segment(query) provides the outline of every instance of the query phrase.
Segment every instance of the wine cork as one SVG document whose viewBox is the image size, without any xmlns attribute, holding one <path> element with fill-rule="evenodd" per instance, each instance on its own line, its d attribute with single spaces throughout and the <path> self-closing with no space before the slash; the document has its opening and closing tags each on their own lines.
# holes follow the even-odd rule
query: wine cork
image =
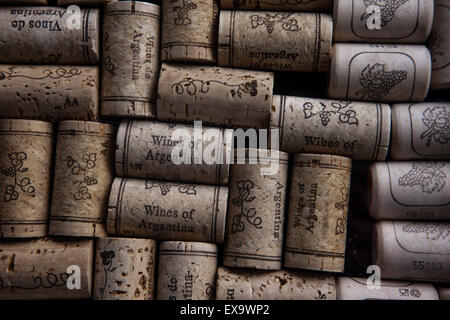
<svg viewBox="0 0 450 320">
<path fill-rule="evenodd" d="M 66 8 L 52 7 L 2 7 L 0 11 L 0 28 L 2 35 L 0 50 L 0 59 L 1 63 L 16 64 L 27 63 L 45 65 L 49 64 L 68 65 L 95 65 L 99 63 L 99 9 L 91 9 L 85 8 L 68 12 Z"/>
<path fill-rule="evenodd" d="M 243 152 L 245 163 L 240 164 L 236 158 L 231 168 L 226 237 L 224 249 L 224 265 L 228 267 L 236 267 L 275 270 L 281 269 L 282 263 L 283 238 L 284 230 L 284 217 L 286 196 L 289 154 L 273 150 L 244 149 Z"/>
<path fill-rule="evenodd" d="M 67 6 L 71 5 L 88 6 L 100 6 L 108 4 L 110 2 L 119 1 L 117 0 L 57 0 L 58 7 L 59 6 Z"/>
<path fill-rule="evenodd" d="M 450 224 L 443 222 L 431 222 L 391 221 L 380 221 L 375 224 L 373 234 L 373 263 L 381 268 L 381 278 L 430 282 L 450 282 L 450 249 L 448 245 Z"/>
<path fill-rule="evenodd" d="M 206 124 L 232 127 L 257 128 L 268 129 L 269 115 L 274 82 L 273 73 L 224 68 L 174 65 L 162 64 L 158 88 L 157 111 L 157 120 L 180 122 L 191 122 L 197 120 L 202 121 Z"/>
<path fill-rule="evenodd" d="M 429 51 L 425 46 L 415 45 L 337 44 L 333 46 L 329 81 L 328 92 L 328 97 L 334 99 L 342 99 L 381 102 L 422 102 L 427 96 L 430 84 L 431 74 L 431 56 Z"/>
<path fill-rule="evenodd" d="M 369 170 L 369 212 L 373 219 L 378 220 L 449 220 L 450 204 L 449 198 L 450 190 L 450 162 L 446 161 L 425 161 L 419 162 L 385 162 L 373 163 Z"/>
<path fill-rule="evenodd" d="M 385 160 L 388 153 L 391 129 L 391 113 L 389 105 L 385 104 L 306 98 L 274 95 L 272 105 L 270 119 L 272 129 L 278 129 L 280 138 L 280 150 L 293 154 L 302 153 L 311 153 L 334 154 L 349 157 L 355 160 Z"/>
<path fill-rule="evenodd" d="M 440 301 L 441 300 L 450 300 L 450 288 L 448 287 L 438 287 L 437 289 L 438 291 Z"/>
<path fill-rule="evenodd" d="M 0 5 L 20 5 L 24 4 L 35 5 L 46 5 L 48 4 L 48 0 L 18 0 L 20 1 L 14 0 L 0 0 Z"/>
<path fill-rule="evenodd" d="M 424 44 L 427 39 L 432 29 L 434 11 L 434 6 L 433 1 L 409 1 L 405 0 L 397 1 L 379 1 L 335 0 L 333 12 L 334 20 L 334 42 L 343 42 L 396 43 Z"/>
<path fill-rule="evenodd" d="M 428 46 L 431 52 L 432 58 L 432 67 L 431 90 L 450 88 L 450 34 L 448 31 L 450 27 L 450 0 L 435 0 L 434 20 L 431 35 L 428 42 Z"/>
<path fill-rule="evenodd" d="M 262 70 L 317 72 L 327 72 L 329 68 L 332 42 L 333 24 L 331 15 L 315 13 L 275 12 L 241 11 L 220 11 L 218 62 L 219 66 L 226 66 Z"/>
<path fill-rule="evenodd" d="M 245 1 L 225 0 L 221 0 L 221 9 L 249 10 L 259 10 L 282 11 L 326 11 L 331 10 L 332 6 L 332 0 L 299 1 L 279 0 L 253 0 Z"/>
<path fill-rule="evenodd" d="M 327 155 L 298 154 L 293 157 L 290 198 L 289 202 L 291 205 L 288 211 L 284 266 L 312 270 L 338 272 L 344 272 L 347 225 L 347 217 L 349 197 L 351 168 L 351 162 L 349 158 Z"/>
<path fill-rule="evenodd" d="M 156 104 L 156 88 L 159 70 L 159 56 L 160 36 L 159 31 L 160 7 L 155 4 L 131 1 L 116 2 L 106 5 L 103 14 L 103 52 L 102 85 L 101 99 L 103 116 L 126 117 L 154 117 Z"/>
<path fill-rule="evenodd" d="M 30 120 L 0 120 L 0 213 L 0 238 L 23 238 L 42 237 L 47 235 L 48 219 L 51 179 L 51 174 L 53 147 L 53 129 L 51 124 L 46 122 Z"/>
<path fill-rule="evenodd" d="M 216 300 L 336 300 L 336 289 L 335 280 L 333 276 L 308 272 L 287 271 L 283 270 L 279 271 L 271 271 L 228 269 L 223 267 L 219 267 L 217 273 L 216 296 Z"/>
<path fill-rule="evenodd" d="M 99 116 L 98 96 L 99 82 L 98 67 L 72 66 L 36 66 L 14 65 L 0 65 L 0 117 L 15 119 L 33 119 L 54 122 L 66 120 L 98 120 Z"/>
<path fill-rule="evenodd" d="M 426 283 L 417 283 L 401 281 L 390 281 L 384 280 L 379 283 L 379 289 L 375 287 L 375 284 L 369 283 L 373 288 L 369 288 L 366 278 L 337 277 L 336 281 L 337 291 L 337 300 L 439 300 L 438 294 L 433 285 Z"/>
<path fill-rule="evenodd" d="M 94 253 L 94 247 L 93 240 L 71 239 L 73 240 L 42 238 L 34 240 L 18 240 L 0 243 L 0 300 L 18 300 L 79 299 L 90 299 L 91 295 L 92 272 Z"/>
<path fill-rule="evenodd" d="M 50 221 L 49 234 L 53 235 L 66 236 L 102 237 L 106 236 L 106 228 L 105 224 L 109 193 L 114 173 L 113 163 L 114 141 L 114 129 L 112 125 L 95 122 L 71 121 L 65 121 L 59 123 L 56 149 L 55 168 L 53 188 L 53 194 Z"/>
<path fill-rule="evenodd" d="M 217 60 L 217 43 L 218 5 L 217 0 L 197 0 L 193 1 L 177 0 L 171 1 L 162 1 L 162 15 L 161 38 L 161 57 L 162 61 L 169 62 L 197 63 L 204 64 L 216 64 Z"/>
<path fill-rule="evenodd" d="M 149 121 L 121 121 L 117 136 L 116 161 L 116 174 L 120 176 L 157 179 L 195 183 L 227 185 L 229 173 L 229 162 L 226 157 L 227 153 L 226 146 L 232 146 L 232 134 L 227 134 L 225 129 L 206 127 L 198 128 L 186 125 Z M 172 154 L 184 152 L 187 148 L 188 159 L 179 163 L 177 159 L 172 159 Z M 196 151 L 203 157 L 204 153 L 212 157 L 213 163 L 206 162 L 202 159 L 197 159 Z M 206 152 L 212 148 L 214 152 Z"/>
<path fill-rule="evenodd" d="M 194 242 L 186 242 L 169 241 L 160 243 L 157 296 L 157 300 L 212 300 L 214 295 L 217 266 L 217 246 L 213 244 Z"/>
<path fill-rule="evenodd" d="M 112 238 L 103 238 L 97 240 L 96 251 L 96 257 L 93 296 L 93 300 L 153 300 L 154 296 L 154 281 L 155 271 L 154 267 L 156 259 L 156 241 L 152 240 L 142 239 Z"/>
<path fill-rule="evenodd" d="M 392 106 L 392 146 L 390 155 L 392 159 L 401 160 L 426 159 L 450 159 L 450 103 L 434 103 L 430 102 L 419 104 L 396 104 Z"/>
<path fill-rule="evenodd" d="M 226 186 L 218 186 L 200 185 L 152 180 L 145 180 L 122 178 L 115 178 L 112 187 L 109 202 L 107 220 L 107 230 L 108 234 L 165 240 L 195 241 L 222 244 L 224 238 L 228 191 Z"/>
</svg>

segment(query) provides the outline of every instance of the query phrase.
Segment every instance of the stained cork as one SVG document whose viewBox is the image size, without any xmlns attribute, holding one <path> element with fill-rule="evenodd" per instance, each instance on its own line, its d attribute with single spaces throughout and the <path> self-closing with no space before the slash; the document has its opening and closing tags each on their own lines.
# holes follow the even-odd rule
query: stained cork
<svg viewBox="0 0 450 320">
<path fill-rule="evenodd" d="M 292 173 L 289 206 L 287 218 L 287 227 L 284 266 L 289 267 L 321 271 L 340 272 L 344 271 L 347 226 L 347 218 L 349 198 L 351 167 L 351 160 L 345 157 L 326 155 L 300 154 L 294 156 L 292 163 Z"/>
<path fill-rule="evenodd" d="M 186 242 L 169 241 L 160 243 L 159 256 L 159 260 L 157 296 L 157 300 L 212 300 L 214 296 L 217 265 L 217 246 L 213 244 L 194 242 Z"/>
<path fill-rule="evenodd" d="M 159 71 L 160 34 L 159 30 L 160 14 L 160 6 L 150 3 L 130 1 L 112 2 L 105 6 L 103 14 L 103 54 L 101 108 L 102 116 L 121 117 L 139 117 L 150 118 L 155 116 L 157 82 Z"/>
<path fill-rule="evenodd" d="M 47 122 L 31 120 L 0 120 L 0 148 L 1 152 L 0 161 L 0 238 L 23 238 L 42 237 L 47 235 L 50 194 L 53 147 L 53 126 Z"/>
<path fill-rule="evenodd" d="M 332 9 L 332 0 L 299 1 L 281 0 L 263 0 L 265 1 L 257 0 L 242 1 L 228 0 L 221 0 L 220 3 L 221 9 L 250 10 L 259 10 L 282 11 L 312 11 L 316 12 L 321 11 L 327 11 Z"/>
<path fill-rule="evenodd" d="M 422 102 L 427 96 L 430 85 L 431 75 L 431 56 L 429 50 L 424 46 L 419 45 L 347 44 L 334 44 L 332 54 L 328 90 L 328 97 L 334 99 L 344 99 L 362 101 L 385 102 Z"/>
</svg>

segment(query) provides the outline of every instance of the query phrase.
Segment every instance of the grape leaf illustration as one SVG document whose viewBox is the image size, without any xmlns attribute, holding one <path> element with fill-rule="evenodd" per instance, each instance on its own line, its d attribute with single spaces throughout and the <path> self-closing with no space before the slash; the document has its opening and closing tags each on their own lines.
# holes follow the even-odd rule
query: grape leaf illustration
<svg viewBox="0 0 450 320">
<path fill-rule="evenodd" d="M 421 139 L 425 139 L 427 146 L 430 146 L 431 142 L 443 144 L 447 144 L 450 140 L 450 109 L 449 111 L 444 107 L 436 107 L 432 108 L 428 108 L 424 111 L 422 121 L 428 129 L 421 134 Z"/>
<path fill-rule="evenodd" d="M 412 187 L 417 186 L 421 186 L 423 192 L 430 193 L 436 192 L 440 192 L 445 186 L 447 177 L 444 171 L 440 170 L 446 166 L 446 163 L 442 162 L 417 162 L 412 165 L 411 170 L 399 179 L 399 185 Z"/>
</svg>

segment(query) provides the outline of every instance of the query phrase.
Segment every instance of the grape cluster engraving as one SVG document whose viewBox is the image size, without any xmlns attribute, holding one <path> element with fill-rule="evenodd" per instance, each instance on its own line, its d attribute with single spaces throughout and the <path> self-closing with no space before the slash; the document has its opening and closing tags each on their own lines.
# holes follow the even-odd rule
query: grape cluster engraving
<svg viewBox="0 0 450 320">
<path fill-rule="evenodd" d="M 102 263 L 104 267 L 105 274 L 105 278 L 103 286 L 101 290 L 102 294 L 102 300 L 104 297 L 104 295 L 108 279 L 108 274 L 109 272 L 113 272 L 118 268 L 112 266 L 113 260 L 115 257 L 115 253 L 113 250 L 105 251 L 107 250 L 100 252 L 100 256 L 102 259 Z"/>
<path fill-rule="evenodd" d="M 445 240 L 448 236 L 450 232 L 450 225 L 442 223 L 438 224 L 434 224 L 417 222 L 413 222 L 402 227 L 403 232 L 412 233 L 426 233 L 428 240 L 438 240 L 440 239 Z"/>
<path fill-rule="evenodd" d="M 184 184 L 166 183 L 168 182 L 156 181 L 146 180 L 145 183 L 145 188 L 146 190 L 150 190 L 154 188 L 159 188 L 163 196 L 167 195 L 172 189 L 172 187 L 178 187 L 178 192 L 183 194 L 192 195 L 196 195 L 196 186 L 194 185 Z"/>
<path fill-rule="evenodd" d="M 399 178 L 398 184 L 401 186 L 408 187 L 421 186 L 422 192 L 431 193 L 435 192 L 440 192 L 445 186 L 447 177 L 444 171 L 440 170 L 446 166 L 446 163 L 442 162 L 417 162 L 412 164 L 411 170 L 403 176 Z"/>
<path fill-rule="evenodd" d="M 394 18 L 396 11 L 403 5 L 410 0 L 364 0 L 365 7 L 368 7 L 372 5 L 376 5 L 380 7 L 381 28 L 383 27 Z M 361 21 L 369 17 L 371 13 L 364 13 L 360 19 Z"/>
<path fill-rule="evenodd" d="M 335 208 L 342 211 L 342 217 L 337 219 L 335 230 L 335 234 L 337 235 L 346 233 L 345 232 L 347 223 L 347 214 L 349 203 L 349 188 L 344 186 L 340 188 L 341 198 L 342 200 L 336 203 L 335 204 Z"/>
<path fill-rule="evenodd" d="M 13 152 L 8 155 L 10 161 L 11 167 L 6 169 L 2 170 L 2 174 L 8 177 L 14 178 L 14 183 L 12 184 L 6 185 L 4 196 L 3 198 L 4 202 L 16 201 L 19 197 L 18 187 L 23 193 L 28 193 L 31 197 L 35 197 L 35 188 L 32 184 L 30 178 L 26 177 L 21 179 L 17 176 L 21 173 L 27 172 L 28 168 L 23 168 L 24 161 L 27 160 L 27 154 L 24 152 Z"/>
<path fill-rule="evenodd" d="M 445 107 L 435 107 L 433 108 L 428 108 L 424 111 L 422 121 L 428 129 L 421 134 L 421 140 L 425 139 L 427 147 L 433 142 L 441 144 L 447 144 L 450 140 L 450 111 Z"/>
<path fill-rule="evenodd" d="M 288 19 L 293 13 L 277 13 L 273 14 L 267 13 L 263 15 L 256 14 L 250 16 L 252 28 L 255 29 L 262 25 L 266 27 L 267 31 L 269 34 L 273 33 L 274 29 L 276 23 L 280 23 L 282 25 L 282 29 L 288 31 L 294 32 L 299 30 L 298 22 L 295 18 Z"/>
<path fill-rule="evenodd" d="M 236 184 L 238 191 L 238 196 L 232 199 L 232 205 L 236 207 L 240 208 L 240 212 L 232 217 L 232 234 L 244 231 L 246 226 L 244 222 L 243 218 L 251 225 L 257 229 L 261 229 L 262 219 L 259 217 L 257 215 L 256 209 L 252 207 L 246 207 L 245 203 L 250 203 L 254 201 L 256 197 L 254 196 L 250 196 L 251 190 L 253 189 L 254 185 L 253 181 L 249 180 L 243 180 L 236 182 Z"/>
<path fill-rule="evenodd" d="M 75 176 L 82 175 L 82 180 L 78 182 L 77 189 L 73 196 L 75 200 L 91 200 L 91 195 L 89 192 L 89 187 L 97 184 L 98 183 L 97 179 L 93 176 L 88 175 L 88 171 L 96 167 L 97 153 L 92 153 L 90 154 L 86 154 L 82 156 L 82 164 L 69 155 L 66 160 L 67 168 L 71 168 L 71 174 Z"/>
<path fill-rule="evenodd" d="M 331 102 L 327 106 L 326 102 L 319 101 L 318 105 L 312 102 L 308 102 L 304 103 L 303 107 L 303 111 L 305 119 L 310 119 L 310 118 L 318 116 L 321 121 L 323 126 L 327 126 L 330 121 L 332 116 L 334 115 L 340 123 L 344 124 L 353 125 L 358 125 L 357 112 L 351 109 L 351 102 L 347 101 Z"/>
<path fill-rule="evenodd" d="M 173 11 L 177 13 L 177 17 L 174 20 L 175 25 L 190 25 L 192 22 L 190 18 L 188 12 L 197 9 L 197 5 L 194 3 L 190 1 L 184 0 L 182 0 L 182 6 L 174 6 Z M 179 0 L 169 0 L 173 3 L 177 2 Z"/>
</svg>

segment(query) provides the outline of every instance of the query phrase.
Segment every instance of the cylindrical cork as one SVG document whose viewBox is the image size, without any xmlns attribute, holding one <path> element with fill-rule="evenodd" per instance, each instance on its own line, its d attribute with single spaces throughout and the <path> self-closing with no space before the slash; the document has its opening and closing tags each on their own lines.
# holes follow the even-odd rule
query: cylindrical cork
<svg viewBox="0 0 450 320">
<path fill-rule="evenodd" d="M 194 242 L 184 242 L 169 241 L 160 243 L 159 254 L 159 261 L 157 295 L 157 300 L 212 300 L 214 296 L 217 267 L 217 257 L 218 251 L 217 246 L 213 244 Z"/>
<path fill-rule="evenodd" d="M 165 240 L 195 241 L 222 244 L 224 239 L 228 192 L 228 187 L 222 186 L 202 185 L 151 180 L 145 180 L 122 178 L 115 178 L 113 183 L 109 200 L 107 220 L 107 230 L 108 234 Z"/>
<path fill-rule="evenodd" d="M 292 1 L 288 0 L 253 0 L 247 1 L 225 0 L 221 0 L 220 3 L 221 9 L 249 10 L 259 10 L 282 11 L 312 11 L 316 12 L 321 11 L 329 11 L 332 7 L 332 0 L 326 0 L 300 1 L 296 0 Z"/>
<path fill-rule="evenodd" d="M 444 103 L 431 102 L 419 104 L 396 104 L 392 106 L 392 134 L 391 151 L 390 155 L 392 159 L 399 160 L 428 159 L 450 159 L 450 103 Z"/>
<path fill-rule="evenodd" d="M 287 153 L 271 150 L 244 149 L 237 150 L 233 164 L 231 168 L 227 221 L 226 237 L 224 249 L 224 265 L 228 267 L 234 267 L 251 268 L 267 270 L 281 270 L 282 262 L 285 205 L 287 190 L 287 181 L 289 157 Z"/>
<path fill-rule="evenodd" d="M 439 286 L 437 289 L 438 291 L 440 301 L 441 300 L 450 300 L 450 287 L 443 287 Z"/>
<path fill-rule="evenodd" d="M 450 28 L 450 0 L 434 0 L 435 5 L 434 16 L 434 20 L 431 35 L 428 41 L 428 48 L 430 49 L 432 57 L 432 67 L 431 90 L 450 88 L 450 34 L 448 31 Z"/>
<path fill-rule="evenodd" d="M 49 235 L 69 236 L 102 237 L 106 236 L 106 216 L 109 194 L 114 172 L 114 126 L 97 122 L 65 121 L 59 124 L 57 140 L 52 205 L 50 219 Z"/>
<path fill-rule="evenodd" d="M 381 278 L 388 279 L 408 280 L 430 282 L 450 282 L 450 259 L 449 236 L 450 224 L 441 222 L 380 221 L 375 224 L 373 234 L 372 263 L 380 267 L 381 271 Z"/>
<path fill-rule="evenodd" d="M 197 183 L 227 185 L 229 173 L 229 162 L 227 158 L 227 145 L 231 150 L 232 140 L 232 133 L 227 134 L 226 129 L 205 127 L 198 128 L 191 126 L 178 124 L 148 121 L 122 121 L 118 130 L 116 146 L 116 174 L 120 176 L 178 181 Z M 188 156 L 186 159 L 172 159 L 172 154 Z M 206 162 L 203 158 L 205 154 L 212 158 Z"/>
<path fill-rule="evenodd" d="M 369 188 L 368 193 L 369 201 L 369 212 L 373 219 L 382 220 L 450 220 L 450 162 L 446 161 L 438 161 L 408 162 L 398 161 L 396 162 L 383 162 L 373 163 L 369 170 Z"/>
<path fill-rule="evenodd" d="M 161 52 L 161 57 L 162 61 L 183 62 L 206 64 L 216 64 L 217 60 L 217 38 L 218 0 L 197 0 L 193 1 L 179 0 L 174 0 L 170 1 L 162 1 Z"/>
<path fill-rule="evenodd" d="M 98 67 L 70 66 L 46 66 L 0 65 L 0 117 L 14 119 L 33 119 L 54 122 L 66 120 L 98 120 L 99 114 L 98 98 L 99 80 Z"/>
<path fill-rule="evenodd" d="M 334 99 L 343 99 L 382 102 L 422 102 L 427 96 L 431 78 L 431 56 L 429 51 L 425 46 L 417 45 L 335 44 L 332 50 L 332 55 L 328 89 L 328 97 Z"/>
<path fill-rule="evenodd" d="M 0 28 L 2 36 L 0 50 L 0 62 L 5 63 L 17 64 L 24 63 L 38 64 L 81 65 L 95 65 L 99 63 L 99 9 L 84 8 L 72 11 L 59 7 L 2 7 L 0 11 Z"/>
<path fill-rule="evenodd" d="M 287 271 L 283 270 L 279 271 L 243 270 L 219 267 L 217 272 L 216 295 L 216 300 L 336 300 L 336 288 L 334 276 L 309 272 Z"/>
<path fill-rule="evenodd" d="M 279 149 L 292 154 L 303 153 L 310 153 L 333 154 L 349 157 L 355 160 L 385 160 L 388 153 L 391 129 L 391 113 L 389 105 L 383 104 L 347 101 L 339 101 L 274 95 L 271 111 L 270 120 L 271 129 L 279 129 L 280 144 Z"/>
<path fill-rule="evenodd" d="M 326 14 L 312 13 L 277 12 L 239 11 L 220 11 L 218 65 L 261 70 L 291 71 L 327 72 L 329 68 L 332 42 L 333 24 L 332 17 Z"/>
<path fill-rule="evenodd" d="M 92 273 L 94 254 L 94 245 L 93 240 L 75 240 L 42 238 L 35 240 L 17 240 L 0 243 L 0 300 L 9 300 L 82 299 L 90 299 L 92 290 Z"/>
<path fill-rule="evenodd" d="M 243 128 L 268 129 L 274 80 L 273 73 L 269 72 L 253 71 L 225 68 L 175 65 L 162 64 L 158 88 L 157 113 L 158 120 L 180 122 L 202 121 L 206 124 Z"/>
<path fill-rule="evenodd" d="M 51 180 L 51 175 L 53 148 L 53 127 L 50 123 L 31 120 L 0 120 L 0 223 L 0 238 L 21 238 L 42 237 L 47 235 Z"/>
<path fill-rule="evenodd" d="M 150 118 L 155 116 L 157 84 L 159 69 L 159 58 L 160 36 L 159 28 L 160 14 L 160 6 L 150 3 L 130 1 L 113 2 L 105 6 L 103 17 L 103 53 L 101 107 L 102 116 L 125 117 L 146 117 Z"/>
<path fill-rule="evenodd" d="M 0 0 L 0 5 L 24 5 L 46 5 L 48 4 L 48 0 Z"/>
<path fill-rule="evenodd" d="M 154 300 L 155 283 L 154 280 L 155 273 L 156 249 L 157 245 L 155 240 L 148 239 L 108 238 L 97 239 L 96 251 L 95 274 L 94 278 L 93 297 L 94 300 Z"/>
<path fill-rule="evenodd" d="M 118 0 L 57 0 L 58 7 L 59 6 L 77 5 L 82 6 L 100 6 L 108 4 L 109 2 L 116 1 L 120 1 Z"/>
<path fill-rule="evenodd" d="M 379 288 L 375 287 L 376 284 L 369 281 L 365 278 L 359 278 L 339 277 L 336 279 L 337 295 L 337 300 L 439 300 L 438 293 L 432 284 L 424 283 L 416 283 L 400 281 L 390 281 L 384 280 L 379 283 Z M 373 286 L 372 289 L 369 285 Z"/>
<path fill-rule="evenodd" d="M 326 155 L 299 154 L 294 156 L 292 166 L 292 175 L 289 204 L 291 204 L 288 211 L 284 266 L 289 267 L 321 271 L 340 272 L 344 271 L 347 223 L 351 168 L 351 160 L 345 157 Z"/>
<path fill-rule="evenodd" d="M 398 43 L 422 44 L 426 41 L 431 31 L 433 20 L 434 5 L 433 1 L 409 1 L 405 0 L 397 1 L 380 1 L 340 0 L 334 0 L 334 7 L 333 11 L 334 21 L 334 42 L 341 42 Z"/>
</svg>

